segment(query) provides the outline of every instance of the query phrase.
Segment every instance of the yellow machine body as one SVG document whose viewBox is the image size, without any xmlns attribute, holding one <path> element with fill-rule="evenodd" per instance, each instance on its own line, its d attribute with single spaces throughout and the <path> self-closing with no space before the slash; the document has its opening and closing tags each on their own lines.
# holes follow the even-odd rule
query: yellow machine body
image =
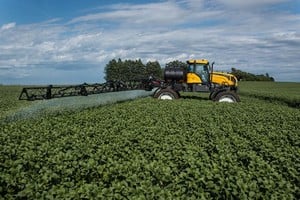
<svg viewBox="0 0 300 200">
<path fill-rule="evenodd" d="M 197 60 L 188 60 L 187 62 L 189 65 L 189 71 L 187 74 L 187 83 L 190 84 L 201 84 L 209 81 L 214 84 L 224 85 L 226 86 L 237 87 L 238 83 L 237 78 L 233 75 L 228 73 L 216 72 L 210 72 L 212 71 L 212 67 L 210 65 L 208 60 L 204 59 L 199 59 Z M 209 78 L 211 80 L 203 80 L 204 78 L 208 79 Z"/>
<path fill-rule="evenodd" d="M 190 60 L 188 60 L 187 63 L 190 64 L 197 64 L 208 65 L 209 63 L 210 62 L 206 59 L 195 59 L 197 60 L 192 59 Z"/>
<path fill-rule="evenodd" d="M 202 82 L 201 78 L 195 73 L 190 72 L 188 73 L 187 74 L 187 83 L 190 84 L 201 84 Z"/>
<path fill-rule="evenodd" d="M 213 72 L 211 75 L 211 82 L 215 84 L 231 86 L 235 86 L 236 87 L 238 86 L 238 82 L 237 78 L 233 75 L 228 73 L 217 72 Z"/>
</svg>

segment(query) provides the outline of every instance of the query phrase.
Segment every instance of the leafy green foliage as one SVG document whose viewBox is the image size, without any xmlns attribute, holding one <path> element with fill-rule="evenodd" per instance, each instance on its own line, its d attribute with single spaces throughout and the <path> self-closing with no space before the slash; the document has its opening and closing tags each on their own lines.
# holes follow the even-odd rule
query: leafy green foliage
<svg viewBox="0 0 300 200">
<path fill-rule="evenodd" d="M 216 103 L 200 98 L 201 100 L 187 96 L 182 99 L 174 101 L 160 101 L 150 98 L 139 99 L 127 102 L 85 109 L 74 112 L 61 112 L 54 115 L 42 115 L 38 118 L 0 124 L 0 196 L 5 199 L 154 199 L 297 199 L 300 194 L 299 182 L 300 150 L 300 136 L 299 132 L 300 110 L 279 104 L 271 103 L 247 96 L 242 96 L 242 102 L 237 104 Z M 245 90 L 247 85 L 242 85 L 241 90 Z"/>
<path fill-rule="evenodd" d="M 162 78 L 162 70 L 160 65 L 158 61 L 154 61 L 154 62 L 149 61 L 148 63 L 147 61 L 146 68 L 146 75 L 149 76 L 150 76 L 150 75 L 155 77 L 158 78 Z"/>
<path fill-rule="evenodd" d="M 243 81 L 239 83 L 240 87 L 240 89 L 239 93 L 242 95 L 250 97 L 259 98 L 259 99 L 268 101 L 274 103 L 278 103 L 285 104 L 291 107 L 299 108 L 300 106 L 300 83 L 293 83 L 285 82 L 287 83 L 279 82 L 245 82 Z"/>
<path fill-rule="evenodd" d="M 157 61 L 153 62 L 149 62 L 145 65 L 143 64 L 141 60 L 127 60 L 123 61 L 119 58 L 117 62 L 114 58 L 106 65 L 105 70 L 106 77 L 104 78 L 107 80 L 119 80 L 124 81 L 139 80 L 148 78 L 150 75 L 159 78 L 161 78 L 162 74 L 161 68 L 159 63 Z"/>
<path fill-rule="evenodd" d="M 178 60 L 174 60 L 176 61 L 173 61 L 166 63 L 166 67 L 164 68 L 179 68 L 186 69 L 187 71 L 188 65 L 188 64 L 184 62 Z"/>
</svg>

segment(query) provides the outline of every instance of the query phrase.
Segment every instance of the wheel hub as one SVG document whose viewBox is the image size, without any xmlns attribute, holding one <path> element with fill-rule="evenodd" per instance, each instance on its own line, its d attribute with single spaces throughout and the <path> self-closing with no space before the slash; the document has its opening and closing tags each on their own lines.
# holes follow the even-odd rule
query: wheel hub
<svg viewBox="0 0 300 200">
<path fill-rule="evenodd" d="M 220 98 L 218 102 L 224 102 L 233 103 L 237 101 L 233 98 L 234 97 L 229 96 L 224 96 Z"/>
<path fill-rule="evenodd" d="M 169 94 L 161 94 L 159 97 L 159 99 L 164 100 L 171 100 L 174 98 Z"/>
</svg>

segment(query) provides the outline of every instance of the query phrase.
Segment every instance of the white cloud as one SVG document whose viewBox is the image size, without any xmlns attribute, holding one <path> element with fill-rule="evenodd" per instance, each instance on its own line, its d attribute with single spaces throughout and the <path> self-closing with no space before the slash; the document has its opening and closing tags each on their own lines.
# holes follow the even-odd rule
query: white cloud
<svg viewBox="0 0 300 200">
<path fill-rule="evenodd" d="M 52 76 L 63 77 L 62 70 L 70 72 L 78 78 L 78 82 L 83 82 L 101 81 L 101 75 L 90 75 L 91 71 L 102 71 L 108 61 L 114 58 L 129 59 L 136 59 L 140 58 L 145 62 L 152 60 L 157 60 L 163 65 L 168 62 L 179 59 L 183 61 L 190 58 L 206 58 L 217 63 L 215 68 L 226 71 L 233 67 L 255 73 L 268 73 L 276 79 L 283 80 L 289 80 L 289 71 L 294 74 L 300 62 L 299 54 L 300 36 L 300 14 L 290 14 L 286 11 L 274 13 L 270 12 L 233 12 L 227 7 L 213 5 L 223 0 L 215 0 L 213 4 L 203 0 L 182 0 L 178 1 L 165 1 L 156 3 L 140 4 L 120 4 L 110 6 L 104 11 L 77 17 L 65 24 L 57 19 L 37 24 L 17 25 L 9 25 L 15 28 L 7 28 L 0 32 L 0 79 L 6 75 L 13 78 L 26 73 L 26 77 L 37 76 L 37 71 L 46 71 L 42 68 L 51 68 Z M 269 0 L 260 5 L 269 5 L 280 2 Z M 235 0 L 230 3 L 238 5 L 243 2 Z M 50 78 L 45 74 L 40 74 L 41 79 Z M 81 79 L 89 76 L 99 78 L 95 79 Z M 284 69 L 288 73 L 283 73 Z"/>
<path fill-rule="evenodd" d="M 182 3 L 187 5 L 187 7 L 189 7 L 191 9 L 202 9 L 206 7 L 204 7 L 206 2 L 204 1 L 206 0 L 182 0 Z"/>
<path fill-rule="evenodd" d="M 180 2 L 172 1 L 167 1 L 155 3 L 141 4 L 118 4 L 107 8 L 107 11 L 85 15 L 73 19 L 69 23 L 92 22 L 100 22 L 107 21 L 110 23 L 118 23 L 118 25 L 123 25 L 125 26 L 130 25 L 130 27 L 138 26 L 143 27 L 146 29 L 155 29 L 159 26 L 166 26 L 168 27 L 188 22 L 190 20 L 197 20 L 210 19 L 217 16 L 220 12 L 211 10 L 209 11 L 203 8 L 203 4 L 204 0 L 185 0 Z"/>
<path fill-rule="evenodd" d="M 152 23 L 164 24 L 169 23 L 176 24 L 182 21 L 182 17 L 183 19 L 187 13 L 182 9 L 174 2 L 168 1 L 166 2 L 155 3 L 143 4 L 138 4 L 134 5 L 128 4 L 122 4 L 114 5 L 106 12 L 97 13 L 93 14 L 88 14 L 88 15 L 75 18 L 70 22 L 74 23 L 76 22 L 95 21 L 116 21 L 133 24 L 140 24 L 147 25 L 147 23 Z"/>
<path fill-rule="evenodd" d="M 17 23 L 13 22 L 11 23 L 10 23 L 2 25 L 1 30 L 7 30 L 15 27 L 17 25 L 15 24 Z"/>
</svg>

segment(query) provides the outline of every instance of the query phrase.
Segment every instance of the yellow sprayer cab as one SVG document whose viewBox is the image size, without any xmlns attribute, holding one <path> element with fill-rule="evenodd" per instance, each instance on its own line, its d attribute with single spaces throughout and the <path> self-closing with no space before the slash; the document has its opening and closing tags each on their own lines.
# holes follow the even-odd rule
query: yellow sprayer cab
<svg viewBox="0 0 300 200">
<path fill-rule="evenodd" d="M 224 85 L 232 87 L 237 87 L 237 79 L 234 75 L 227 73 L 217 72 L 213 72 L 213 62 L 211 66 L 209 62 L 209 61 L 205 59 L 202 59 L 198 60 L 188 60 L 187 63 L 189 65 L 188 69 L 187 78 L 187 83 L 190 84 L 204 84 L 209 83 L 221 85 Z"/>
<path fill-rule="evenodd" d="M 200 59 L 202 60 L 189 60 L 187 61 L 188 67 L 187 80 L 187 84 L 202 84 L 206 83 L 210 81 L 210 68 L 209 61 L 205 59 Z"/>
</svg>

